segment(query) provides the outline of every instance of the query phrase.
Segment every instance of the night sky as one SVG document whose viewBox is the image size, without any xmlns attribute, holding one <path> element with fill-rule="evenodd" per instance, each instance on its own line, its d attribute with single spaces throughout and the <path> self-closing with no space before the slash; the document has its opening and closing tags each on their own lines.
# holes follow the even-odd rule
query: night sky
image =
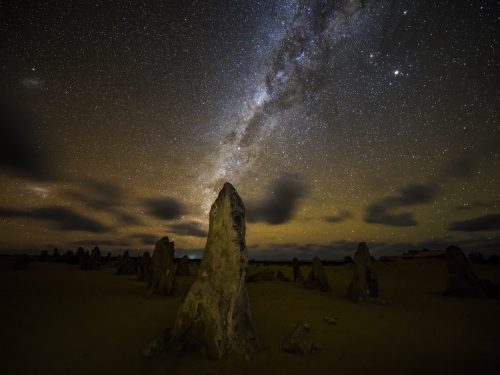
<svg viewBox="0 0 500 375">
<path fill-rule="evenodd" d="M 147 250 L 164 234 L 175 240 L 176 248 L 196 254 L 205 244 L 209 208 L 225 180 L 235 185 L 247 208 L 247 242 L 251 257 L 287 259 L 298 254 L 303 260 L 319 254 L 324 260 L 342 257 L 360 241 L 366 241 L 376 254 L 412 248 L 442 249 L 453 242 L 467 250 L 490 252 L 500 249 L 500 88 L 499 1 L 309 1 L 228 1 L 21 1 L 0 1 L 0 101 L 1 121 L 0 248 L 5 252 L 99 245 L 104 251 Z"/>
</svg>

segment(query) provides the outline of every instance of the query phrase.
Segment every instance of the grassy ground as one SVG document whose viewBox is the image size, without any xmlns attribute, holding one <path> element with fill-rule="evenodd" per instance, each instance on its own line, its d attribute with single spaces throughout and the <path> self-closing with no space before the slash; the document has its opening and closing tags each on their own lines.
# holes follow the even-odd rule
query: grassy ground
<svg viewBox="0 0 500 375">
<path fill-rule="evenodd" d="M 67 265 L 33 262 L 27 270 L 12 270 L 10 262 L 0 263 L 0 317 L 2 324 L 0 335 L 0 374 L 178 374 L 363 374 L 500 374 L 500 301 L 484 299 L 466 299 L 446 298 L 441 295 L 446 283 L 446 268 L 443 260 L 436 259 L 401 260 L 395 263 L 376 263 L 382 297 L 391 304 L 357 304 L 347 300 L 346 293 L 352 270 L 350 265 L 326 267 L 333 292 L 325 293 L 303 289 L 300 285 L 275 281 L 248 284 L 255 326 L 266 349 L 248 360 L 235 356 L 219 361 L 209 360 L 197 353 L 175 358 L 143 359 L 140 353 L 150 340 L 165 328 L 172 325 L 177 308 L 194 277 L 178 278 L 179 286 L 176 297 L 145 296 L 145 285 L 132 276 L 116 276 L 112 268 L 86 272 Z M 280 346 L 281 340 L 300 321 L 309 322 L 322 351 L 309 357 L 298 357 L 282 352 Z M 500 283 L 500 266 L 472 265 L 479 275 Z M 291 278 L 291 267 L 268 267 L 251 265 L 250 272 L 281 269 Z M 322 321 L 324 316 L 337 317 L 340 326 L 331 326 Z M 302 273 L 307 274 L 309 270 L 305 266 Z"/>
</svg>

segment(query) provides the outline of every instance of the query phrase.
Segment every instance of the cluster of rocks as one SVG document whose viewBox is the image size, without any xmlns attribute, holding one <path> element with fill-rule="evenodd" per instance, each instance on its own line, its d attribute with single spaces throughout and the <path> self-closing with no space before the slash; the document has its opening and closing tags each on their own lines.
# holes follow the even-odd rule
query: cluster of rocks
<svg viewBox="0 0 500 375">
<path fill-rule="evenodd" d="M 106 257 L 102 257 L 100 249 L 96 246 L 91 252 L 85 250 L 80 246 L 75 253 L 73 251 L 69 250 L 61 254 L 56 247 L 53 251 L 51 256 L 47 250 L 43 250 L 38 257 L 38 260 L 42 262 L 48 262 L 50 261 L 58 263 L 64 263 L 72 265 L 77 265 L 84 270 L 96 270 L 100 269 L 101 265 L 107 264 L 111 264 L 112 257 L 110 252 Z"/>
</svg>

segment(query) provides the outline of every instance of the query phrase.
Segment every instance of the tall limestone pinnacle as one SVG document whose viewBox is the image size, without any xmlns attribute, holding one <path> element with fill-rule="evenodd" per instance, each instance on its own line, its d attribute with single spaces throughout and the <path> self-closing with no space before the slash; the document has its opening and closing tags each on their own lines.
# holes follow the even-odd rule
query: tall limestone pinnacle
<svg viewBox="0 0 500 375">
<path fill-rule="evenodd" d="M 196 347 L 205 349 L 208 356 L 212 358 L 220 358 L 234 351 L 246 353 L 258 350 L 259 344 L 254 330 L 245 281 L 247 265 L 247 252 L 245 238 L 245 209 L 241 198 L 230 183 L 225 183 L 210 211 L 208 237 L 197 278 L 179 309 L 172 332 L 169 346 L 178 350 Z"/>
</svg>

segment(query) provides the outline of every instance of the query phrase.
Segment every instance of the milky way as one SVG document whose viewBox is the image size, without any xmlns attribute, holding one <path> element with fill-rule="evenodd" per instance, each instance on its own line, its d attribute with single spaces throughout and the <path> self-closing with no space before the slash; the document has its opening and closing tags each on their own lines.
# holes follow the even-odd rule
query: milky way
<svg viewBox="0 0 500 375">
<path fill-rule="evenodd" d="M 230 124 L 231 129 L 214 155 L 209 156 L 217 159 L 213 168 L 201 177 L 201 183 L 205 186 L 203 208 L 207 212 L 218 188 L 225 180 L 238 183 L 242 175 L 246 174 L 261 153 L 261 143 L 271 135 L 277 124 L 276 116 L 287 109 L 303 101 L 306 95 L 313 93 L 326 84 L 336 84 L 328 81 L 328 69 L 332 68 L 332 60 L 346 48 L 338 46 L 352 33 L 352 28 L 363 22 L 363 18 L 378 17 L 378 21 L 382 21 L 391 8 L 388 2 L 369 2 L 356 0 L 342 1 L 320 1 L 311 0 L 298 2 L 295 13 L 291 18 L 285 34 L 272 52 L 264 80 L 256 90 L 250 104 L 235 121 L 236 125 Z"/>
</svg>

